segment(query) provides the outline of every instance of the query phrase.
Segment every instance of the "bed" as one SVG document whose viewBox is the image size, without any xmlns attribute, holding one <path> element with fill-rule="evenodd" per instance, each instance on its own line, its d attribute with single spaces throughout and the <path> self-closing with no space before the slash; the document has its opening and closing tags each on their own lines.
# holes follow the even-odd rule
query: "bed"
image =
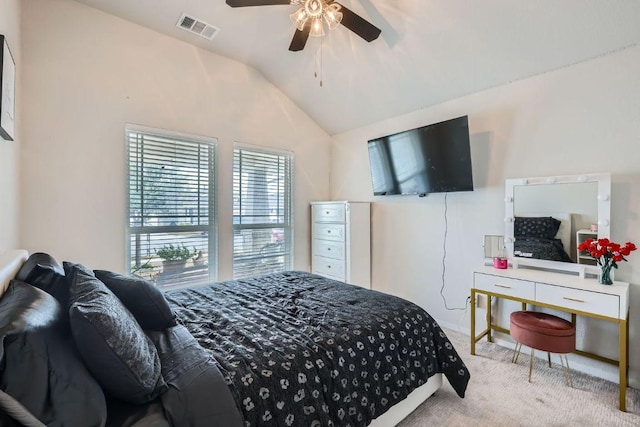
<svg viewBox="0 0 640 427">
<path fill-rule="evenodd" d="M 463 398 L 470 374 L 441 328 L 423 309 L 399 298 L 334 281 L 304 272 L 287 272 L 161 293 L 133 279 L 100 270 L 92 271 L 78 264 L 64 263 L 64 268 L 44 269 L 43 281 L 33 286 L 10 280 L 31 264 L 25 251 L 14 251 L 0 258 L 0 290 L 8 289 L 0 301 L 0 313 L 7 313 L 6 306 L 19 295 L 34 295 L 29 307 L 41 306 L 53 321 L 40 318 L 26 331 L 1 329 L 5 349 L 0 380 L 3 393 L 25 409 L 9 416 L 0 399 L 5 424 L 24 414 L 39 415 L 47 423 L 71 410 L 68 405 L 96 405 L 83 425 L 158 426 L 366 426 L 391 426 L 397 424 L 440 386 L 444 374 L 458 394 Z M 32 398 L 34 388 L 55 386 L 55 381 L 37 381 L 27 387 L 16 383 L 33 368 L 21 355 L 31 346 L 47 356 L 32 363 L 45 364 L 50 371 L 54 358 L 78 361 L 68 371 L 56 373 L 57 378 L 86 378 L 88 383 L 75 386 L 78 402 L 55 401 L 56 390 L 48 390 L 48 397 Z M 132 363 L 149 375 L 120 379 L 121 373 L 135 371 L 111 366 L 129 359 L 121 355 L 102 366 L 95 365 L 125 341 L 124 353 L 136 347 L 136 338 L 141 345 L 144 363 Z M 126 328 L 142 330 L 143 335 L 109 342 L 109 336 L 94 334 L 103 324 L 131 317 L 137 324 Z M 90 299 L 97 294 L 111 298 L 105 307 Z M 55 325 L 55 340 L 41 335 L 51 324 Z M 109 320 L 104 320 L 105 312 L 124 310 Z M 70 282 L 70 291 L 60 292 Z M 150 298 L 139 298 L 141 290 Z"/>
</svg>

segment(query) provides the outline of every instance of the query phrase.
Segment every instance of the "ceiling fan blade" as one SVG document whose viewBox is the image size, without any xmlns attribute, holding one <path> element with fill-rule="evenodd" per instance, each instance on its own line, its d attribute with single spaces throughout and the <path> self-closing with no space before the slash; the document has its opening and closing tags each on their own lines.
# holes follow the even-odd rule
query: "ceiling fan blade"
<svg viewBox="0 0 640 427">
<path fill-rule="evenodd" d="M 289 50 L 294 52 L 303 50 L 305 46 L 308 39 L 311 27 L 310 23 L 306 23 L 308 24 L 303 27 L 303 31 L 296 29 L 290 45 Z"/>
<path fill-rule="evenodd" d="M 343 15 L 341 24 L 365 40 L 370 42 L 378 38 L 381 32 L 381 30 L 357 14 L 347 8 L 338 2 L 332 2 L 341 6 L 340 11 Z"/>
<path fill-rule="evenodd" d="M 255 6 L 276 5 L 286 5 L 290 4 L 290 0 L 226 0 L 227 4 L 232 7 L 244 7 Z"/>
</svg>

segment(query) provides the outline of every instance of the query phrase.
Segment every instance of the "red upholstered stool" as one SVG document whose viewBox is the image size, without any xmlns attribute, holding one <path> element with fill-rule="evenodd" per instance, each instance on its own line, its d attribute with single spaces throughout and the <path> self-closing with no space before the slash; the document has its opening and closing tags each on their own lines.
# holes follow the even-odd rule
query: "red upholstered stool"
<svg viewBox="0 0 640 427">
<path fill-rule="evenodd" d="M 534 353 L 535 349 L 548 352 L 548 363 L 551 368 L 550 353 L 558 353 L 568 384 L 572 387 L 567 355 L 576 350 L 576 328 L 571 322 L 550 314 L 530 311 L 518 311 L 510 314 L 510 334 L 516 342 L 516 347 L 512 363 L 516 362 L 523 344 L 531 348 L 529 376 L 529 382 L 531 381 Z"/>
</svg>

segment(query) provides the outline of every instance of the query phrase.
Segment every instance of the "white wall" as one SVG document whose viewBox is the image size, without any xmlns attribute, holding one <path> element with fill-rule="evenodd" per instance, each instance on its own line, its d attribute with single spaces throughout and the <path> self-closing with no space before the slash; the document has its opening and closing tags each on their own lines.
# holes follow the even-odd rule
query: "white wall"
<svg viewBox="0 0 640 427">
<path fill-rule="evenodd" d="M 338 200 L 369 200 L 374 202 L 372 209 L 372 288 L 408 298 L 425 308 L 439 321 L 468 331 L 470 317 L 462 310 L 447 310 L 441 296 L 445 195 L 436 193 L 423 198 L 403 196 L 373 198 L 366 141 L 371 138 L 463 115 L 469 115 L 475 191 L 470 193 L 452 193 L 448 195 L 448 233 L 446 243 L 446 271 L 443 294 L 449 308 L 464 308 L 472 280 L 472 270 L 483 263 L 482 241 L 485 234 L 503 234 L 504 198 L 504 180 L 510 178 L 602 172 L 612 172 L 612 217 L 611 236 L 615 241 L 640 243 L 640 78 L 640 46 L 549 73 L 485 91 L 339 135 L 334 137 L 331 165 L 331 197 Z M 616 279 L 632 282 L 631 299 L 630 338 L 631 384 L 638 388 L 640 380 L 640 253 L 636 252 L 616 272 Z M 586 332 L 586 344 L 617 358 L 618 339 L 615 326 L 596 321 Z"/>
<path fill-rule="evenodd" d="M 293 151 L 295 155 L 295 269 L 307 269 L 309 264 L 309 201 L 328 198 L 329 193 L 328 170 L 331 138 L 293 103 L 252 68 L 69 0 L 25 0 L 23 4 L 23 34 L 24 126 L 22 158 L 22 246 L 31 251 L 47 251 L 59 259 L 81 262 L 91 267 L 123 271 L 125 264 L 125 199 L 126 161 L 124 129 L 127 123 L 219 138 L 219 279 L 231 278 L 232 241 L 231 210 L 232 149 L 234 141 Z"/>
<path fill-rule="evenodd" d="M 19 73 L 22 66 L 21 60 L 20 19 L 20 0 L 1 0 L 0 5 L 0 34 L 5 37 L 16 65 L 16 112 L 15 132 L 14 141 L 6 141 L 0 138 L 0 253 L 17 247 L 19 240 L 19 157 L 22 135 L 20 130 L 21 116 L 19 111 L 22 101 L 22 93 Z"/>
</svg>

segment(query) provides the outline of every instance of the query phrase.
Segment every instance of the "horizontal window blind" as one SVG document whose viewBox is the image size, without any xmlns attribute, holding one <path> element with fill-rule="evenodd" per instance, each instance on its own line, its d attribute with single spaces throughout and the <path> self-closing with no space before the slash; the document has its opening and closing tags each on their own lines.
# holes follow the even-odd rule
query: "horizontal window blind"
<svg viewBox="0 0 640 427">
<path fill-rule="evenodd" d="M 150 133 L 127 129 L 129 184 L 129 220 L 130 272 L 154 281 L 160 286 L 167 287 L 205 283 L 214 279 L 216 262 L 214 226 L 215 222 L 215 143 Z"/>
<path fill-rule="evenodd" d="M 233 252 L 233 278 L 238 278 L 292 269 L 292 216 L 291 212 L 292 162 L 292 155 L 245 148 L 234 148 L 233 170 L 233 225 L 234 229 Z"/>
</svg>

